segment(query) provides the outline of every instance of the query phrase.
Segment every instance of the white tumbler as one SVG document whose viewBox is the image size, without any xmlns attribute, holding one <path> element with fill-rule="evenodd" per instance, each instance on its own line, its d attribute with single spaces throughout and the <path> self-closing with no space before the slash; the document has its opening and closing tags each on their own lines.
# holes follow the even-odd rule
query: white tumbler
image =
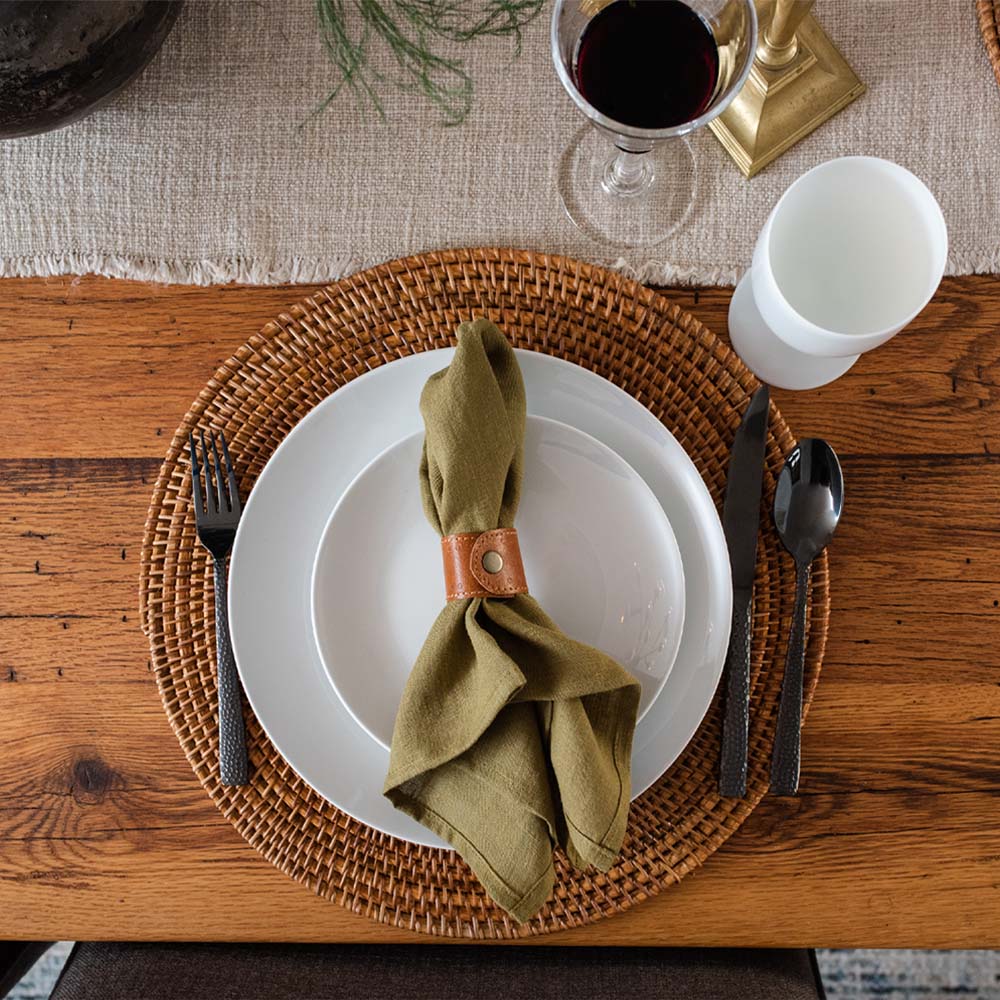
<svg viewBox="0 0 1000 1000">
<path fill-rule="evenodd" d="M 822 386 L 844 374 L 862 354 L 884 343 L 914 319 L 931 299 L 942 277 L 947 257 L 947 231 L 941 209 L 931 192 L 916 176 L 897 164 L 874 157 L 852 156 L 824 162 L 798 178 L 779 199 L 758 237 L 751 266 L 736 288 L 729 310 L 729 332 L 734 349 L 760 380 L 781 388 L 800 390 Z"/>
</svg>

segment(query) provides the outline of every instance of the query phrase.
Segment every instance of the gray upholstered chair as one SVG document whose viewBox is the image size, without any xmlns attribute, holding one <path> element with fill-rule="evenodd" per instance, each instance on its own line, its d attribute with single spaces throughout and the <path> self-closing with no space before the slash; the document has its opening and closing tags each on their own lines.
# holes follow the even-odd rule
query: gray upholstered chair
<svg viewBox="0 0 1000 1000">
<path fill-rule="evenodd" d="M 440 945 L 366 946 L 82 943 L 75 947 L 52 994 L 52 1000 L 417 1000 L 610 1000 L 822 1000 L 824 995 L 812 952 L 800 950 L 572 948 Z"/>
</svg>

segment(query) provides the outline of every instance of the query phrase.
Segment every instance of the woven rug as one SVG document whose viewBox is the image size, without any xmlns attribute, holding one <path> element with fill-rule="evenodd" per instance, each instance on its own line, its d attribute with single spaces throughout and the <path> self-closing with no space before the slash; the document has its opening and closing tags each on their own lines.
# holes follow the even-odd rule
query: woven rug
<svg viewBox="0 0 1000 1000">
<path fill-rule="evenodd" d="M 814 12 L 869 87 L 865 95 L 753 180 L 746 182 L 707 130 L 693 139 L 701 161 L 699 200 L 687 228 L 653 251 L 618 260 L 577 232 L 564 216 L 555 190 L 559 153 L 584 122 L 557 81 L 549 52 L 548 5 L 525 33 L 519 60 L 509 38 L 455 47 L 477 84 L 473 110 L 465 124 L 447 128 L 418 95 L 383 89 L 387 122 L 342 94 L 323 113 L 312 114 L 338 79 L 320 42 L 313 0 L 189 1 L 160 54 L 134 86 L 94 116 L 66 130 L 0 144 L 0 275 L 37 275 L 94 271 L 109 275 L 194 283 L 239 280 L 257 283 L 327 281 L 369 265 L 412 252 L 473 245 L 522 246 L 618 267 L 653 282 L 733 283 L 748 262 L 755 236 L 779 193 L 802 171 L 833 156 L 864 153 L 889 157 L 923 177 L 942 203 L 951 234 L 950 273 L 1000 270 L 1000 98 L 971 0 L 845 0 L 817 5 Z"/>
</svg>

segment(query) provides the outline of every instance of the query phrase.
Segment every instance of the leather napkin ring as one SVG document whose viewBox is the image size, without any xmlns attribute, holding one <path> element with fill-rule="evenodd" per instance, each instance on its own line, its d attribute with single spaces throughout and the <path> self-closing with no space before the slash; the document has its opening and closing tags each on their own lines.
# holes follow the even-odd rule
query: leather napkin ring
<svg viewBox="0 0 1000 1000">
<path fill-rule="evenodd" d="M 476 597 L 509 597 L 528 592 L 516 529 L 505 528 L 476 533 L 463 533 L 444 536 L 441 540 L 446 594 L 447 601 Z"/>
</svg>

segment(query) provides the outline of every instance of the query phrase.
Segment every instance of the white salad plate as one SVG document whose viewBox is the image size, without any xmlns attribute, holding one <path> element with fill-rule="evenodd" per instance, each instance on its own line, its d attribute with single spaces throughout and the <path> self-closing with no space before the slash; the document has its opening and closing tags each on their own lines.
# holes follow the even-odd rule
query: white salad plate
<svg viewBox="0 0 1000 1000">
<path fill-rule="evenodd" d="M 644 481 L 614 451 L 578 429 L 544 417 L 527 417 L 521 497 L 515 521 L 530 591 L 557 625 L 571 637 L 605 651 L 641 681 L 640 719 L 659 693 L 676 657 L 682 634 L 685 593 L 680 552 L 664 510 Z M 417 431 L 376 456 L 345 490 L 330 517 L 315 559 L 312 590 L 312 623 L 322 660 L 336 691 L 356 722 L 388 750 L 396 716 L 407 677 L 445 600 L 440 539 L 424 515 L 418 474 L 423 444 L 423 431 Z"/>
<path fill-rule="evenodd" d="M 377 455 L 423 429 L 417 402 L 427 377 L 451 363 L 452 348 L 418 354 L 382 366 L 348 383 L 312 410 L 288 435 L 263 469 L 247 501 L 231 558 L 229 593 L 230 623 L 235 655 L 246 696 L 272 742 L 294 770 L 320 794 L 351 816 L 381 831 L 422 845 L 445 846 L 436 836 L 394 808 L 382 794 L 389 753 L 356 722 L 334 689 L 314 634 L 312 618 L 313 570 L 331 512 L 354 481 Z M 732 592 L 726 542 L 713 501 L 692 461 L 660 421 L 629 395 L 600 376 L 556 357 L 518 350 L 529 414 L 556 420 L 589 435 L 612 450 L 645 481 L 665 513 L 680 550 L 684 583 L 684 620 L 678 652 L 665 684 L 636 728 L 632 766 L 633 796 L 641 794 L 678 758 L 703 720 L 721 676 L 731 624 Z M 383 623 L 393 612 L 392 606 L 381 607 Z"/>
</svg>

